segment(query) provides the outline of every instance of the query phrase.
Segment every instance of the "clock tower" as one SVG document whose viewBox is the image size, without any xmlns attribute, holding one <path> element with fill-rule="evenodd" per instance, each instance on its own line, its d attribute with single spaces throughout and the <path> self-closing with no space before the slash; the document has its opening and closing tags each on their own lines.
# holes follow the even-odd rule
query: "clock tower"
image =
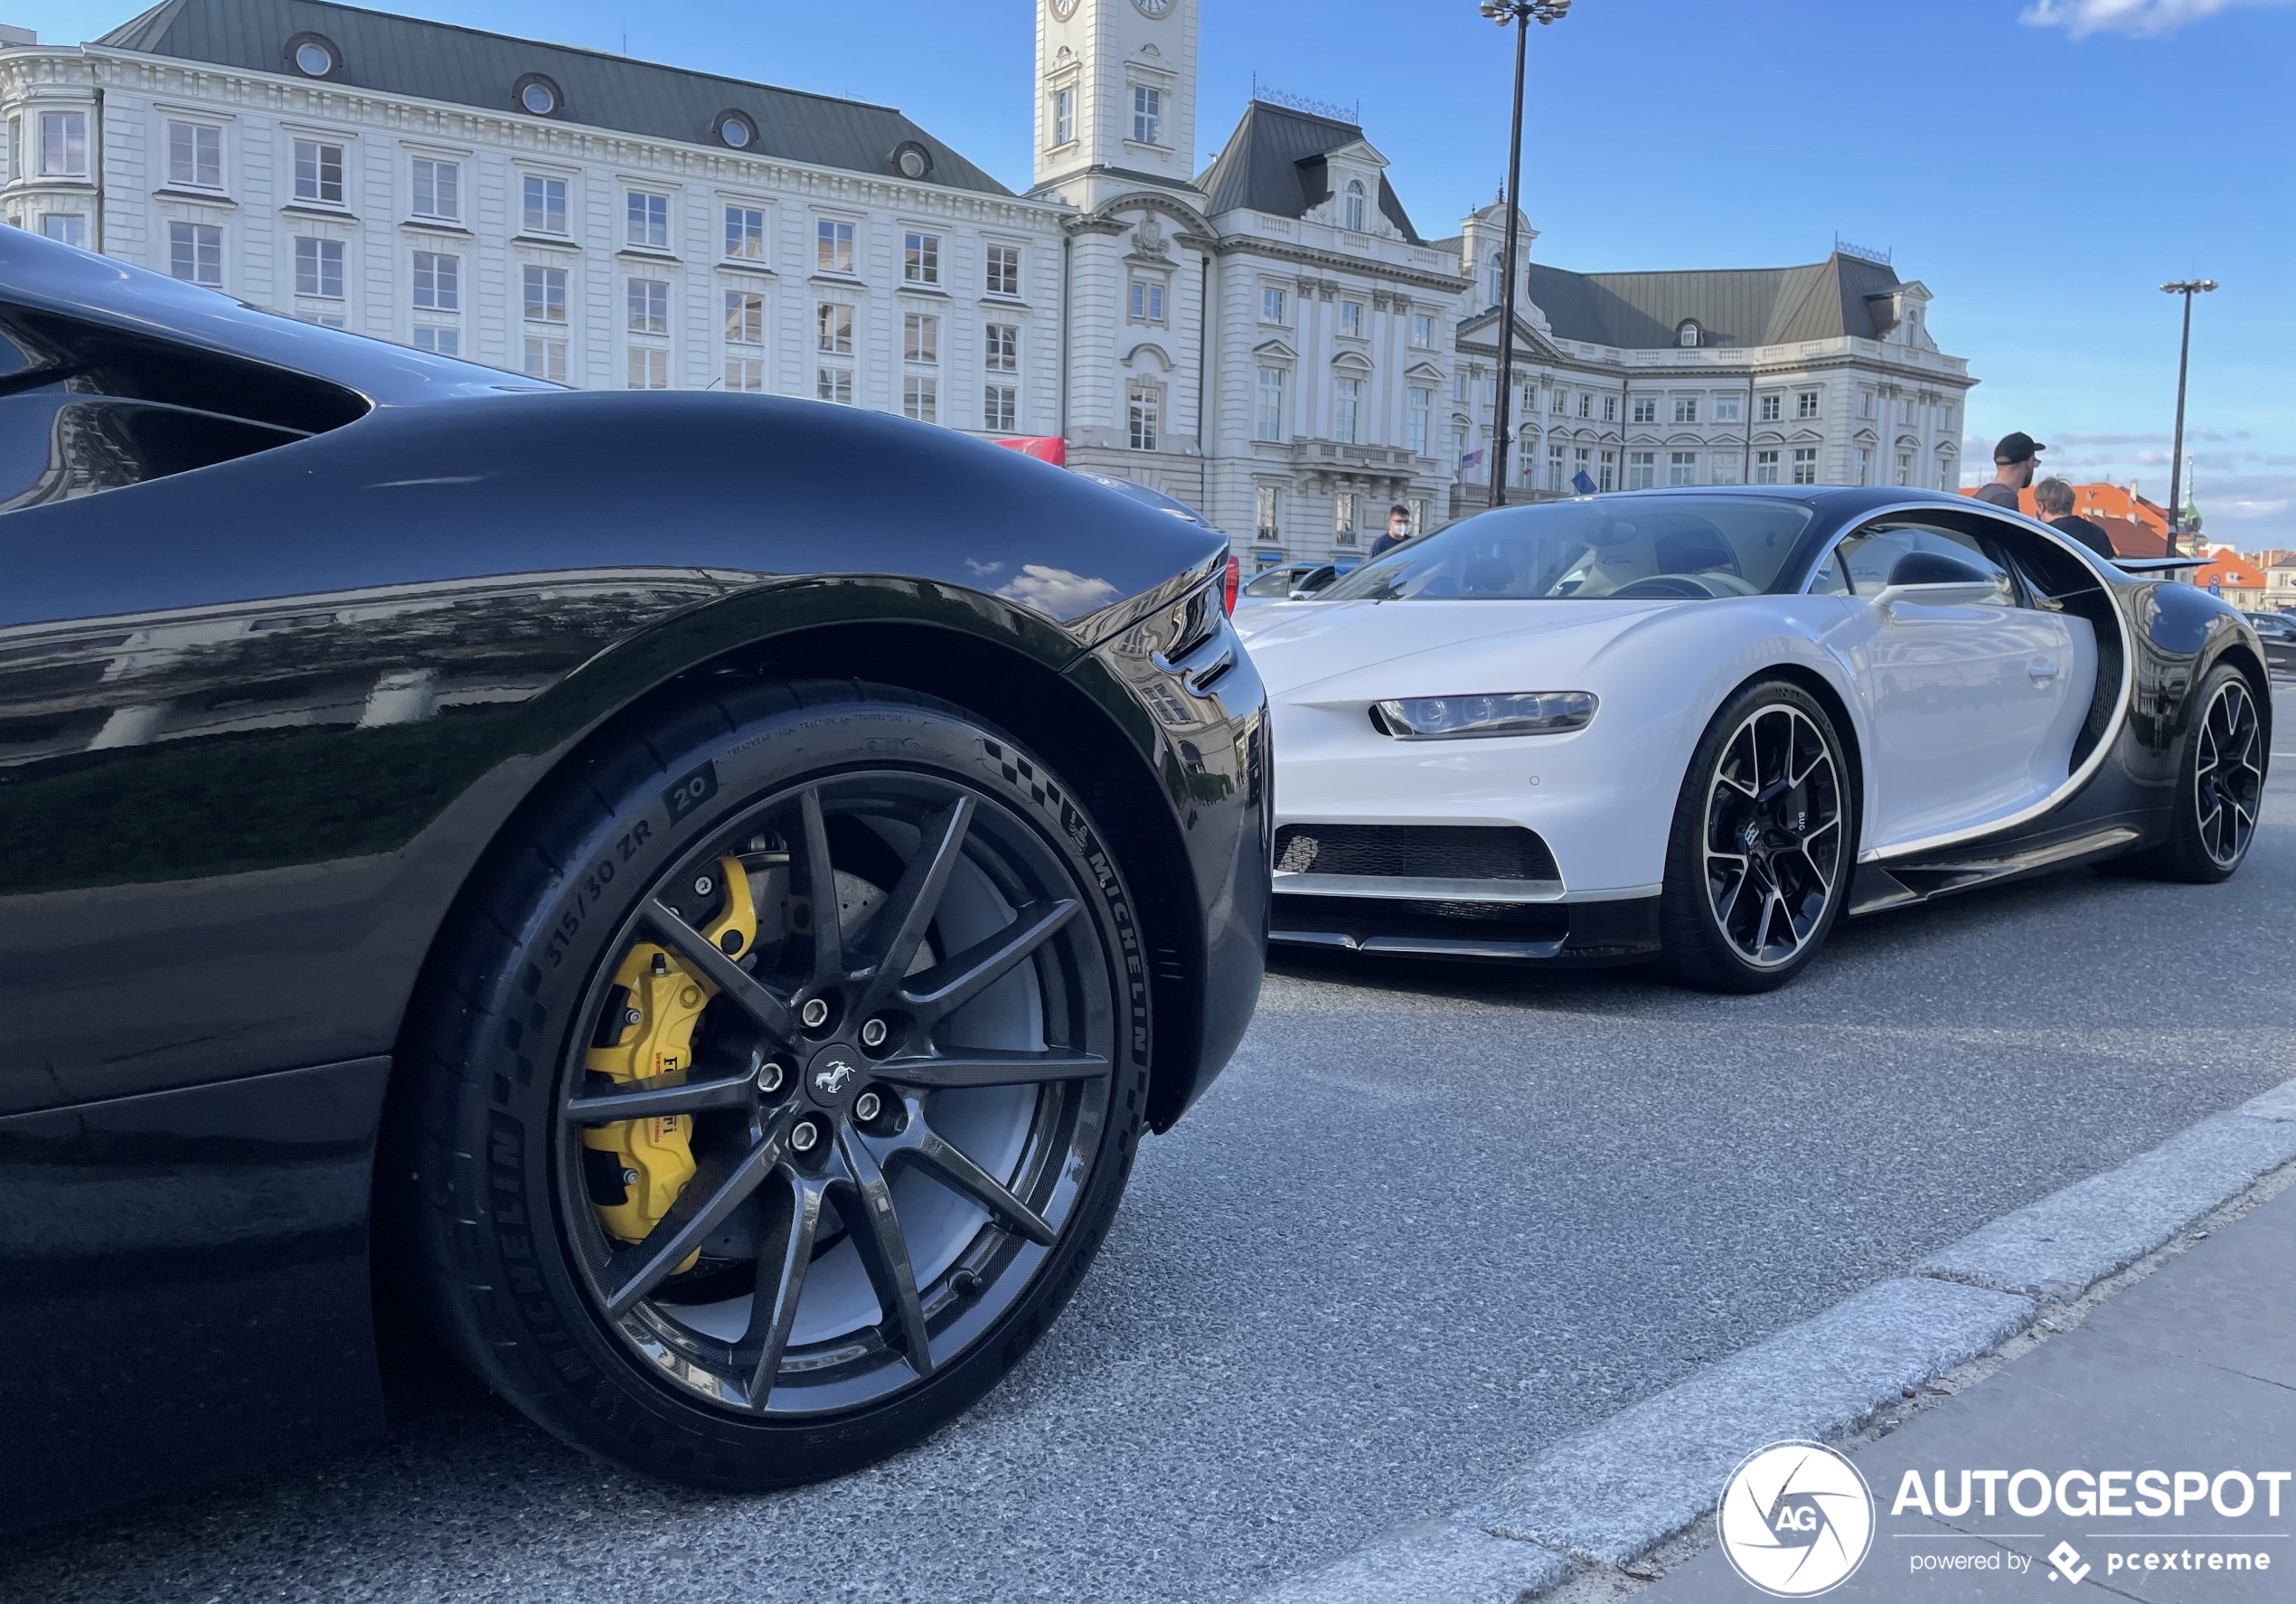
<svg viewBox="0 0 2296 1604">
<path fill-rule="evenodd" d="M 1173 189 L 1194 201 L 1198 0 L 1034 0 L 1038 9 L 1035 194 L 1056 195 L 1089 212 L 1115 195 L 1144 188 Z"/>
</svg>

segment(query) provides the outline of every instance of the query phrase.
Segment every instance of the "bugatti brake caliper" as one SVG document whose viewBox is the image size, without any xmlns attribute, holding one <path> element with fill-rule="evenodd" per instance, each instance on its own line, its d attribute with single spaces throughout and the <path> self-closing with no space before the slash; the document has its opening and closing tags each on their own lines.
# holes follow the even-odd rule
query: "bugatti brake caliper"
<svg viewBox="0 0 2296 1604">
<path fill-rule="evenodd" d="M 613 975 L 610 1009 L 585 1058 L 586 1070 L 625 1085 L 635 1085 L 691 1070 L 696 1025 L 718 987 L 692 971 L 677 954 L 652 942 L 633 945 Z M 597 1168 L 611 1169 L 623 1194 L 620 1202 L 606 1202 L 614 1185 L 592 1184 L 592 1202 L 603 1227 L 626 1243 L 641 1241 L 669 1211 L 695 1173 L 690 1115 L 672 1114 L 585 1128 L 583 1145 L 609 1162 Z M 730 957 L 745 955 L 756 941 L 757 922 L 748 878 L 738 858 L 719 859 L 717 880 L 723 899 L 719 911 L 700 932 Z M 678 1268 L 680 1272 L 692 1269 L 699 1251 Z"/>
</svg>

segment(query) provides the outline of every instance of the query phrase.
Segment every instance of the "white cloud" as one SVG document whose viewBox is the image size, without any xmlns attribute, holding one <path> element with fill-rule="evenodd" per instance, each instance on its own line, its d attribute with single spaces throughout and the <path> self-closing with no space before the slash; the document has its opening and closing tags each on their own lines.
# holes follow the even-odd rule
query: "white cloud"
<svg viewBox="0 0 2296 1604">
<path fill-rule="evenodd" d="M 2291 0 L 2034 0 L 2020 15 L 2020 21 L 2028 26 L 2065 28 L 2074 39 L 2097 33 L 2117 33 L 2134 35 L 2161 35 L 2240 5 L 2286 5 Z"/>
<path fill-rule="evenodd" d="M 1064 621 L 1087 612 L 1118 598 L 1115 587 L 1105 579 L 1085 577 L 1066 570 L 1031 563 L 1023 564 L 1020 575 L 1000 587 L 995 594 Z"/>
</svg>

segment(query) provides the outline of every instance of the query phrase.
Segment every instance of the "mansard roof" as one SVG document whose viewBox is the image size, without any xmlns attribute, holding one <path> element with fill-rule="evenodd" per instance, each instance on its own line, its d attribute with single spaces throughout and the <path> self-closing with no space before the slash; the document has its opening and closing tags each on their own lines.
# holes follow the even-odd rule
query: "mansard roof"
<svg viewBox="0 0 2296 1604">
<path fill-rule="evenodd" d="M 1529 298 L 1545 313 L 1557 337 L 1625 348 L 1654 348 L 1676 345 L 1680 326 L 1686 319 L 1698 323 L 1703 346 L 1747 347 L 1848 336 L 1877 340 L 1895 325 L 1887 297 L 1902 286 L 1890 266 L 1837 252 L 1822 262 L 1790 268 L 1582 274 L 1533 262 L 1530 267 Z"/>
<path fill-rule="evenodd" d="M 524 73 L 542 73 L 559 85 L 564 102 L 554 119 L 692 144 L 718 145 L 713 130 L 720 112 L 744 111 L 757 125 L 758 139 L 744 153 L 893 177 L 898 148 L 911 140 L 930 152 L 933 165 L 926 184 L 1002 195 L 1012 192 L 895 109 L 626 58 L 316 0 L 165 0 L 96 42 L 105 46 L 260 72 L 287 74 L 286 45 L 292 35 L 314 31 L 334 42 L 343 59 L 330 83 L 513 113 L 513 87 Z"/>
<path fill-rule="evenodd" d="M 1204 212 L 1209 217 L 1239 208 L 1299 220 L 1332 194 L 1327 159 L 1331 154 L 1367 141 L 1361 126 L 1255 99 L 1215 160 L 1196 181 L 1195 187 L 1209 198 Z M 1382 175 L 1378 188 L 1379 210 L 1412 245 L 1422 242 L 1395 192 Z"/>
</svg>

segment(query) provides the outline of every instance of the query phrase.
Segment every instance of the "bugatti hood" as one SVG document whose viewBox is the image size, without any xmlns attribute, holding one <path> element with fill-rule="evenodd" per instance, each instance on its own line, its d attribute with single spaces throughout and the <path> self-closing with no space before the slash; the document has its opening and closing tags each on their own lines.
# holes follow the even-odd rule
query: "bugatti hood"
<svg viewBox="0 0 2296 1604">
<path fill-rule="evenodd" d="M 1279 604 L 1256 610 L 1266 619 L 1247 644 L 1273 699 L 1327 700 L 1498 691 L 1585 688 L 1576 681 L 1620 639 L 1647 620 L 1697 602 L 1471 601 L 1364 602 Z"/>
</svg>

